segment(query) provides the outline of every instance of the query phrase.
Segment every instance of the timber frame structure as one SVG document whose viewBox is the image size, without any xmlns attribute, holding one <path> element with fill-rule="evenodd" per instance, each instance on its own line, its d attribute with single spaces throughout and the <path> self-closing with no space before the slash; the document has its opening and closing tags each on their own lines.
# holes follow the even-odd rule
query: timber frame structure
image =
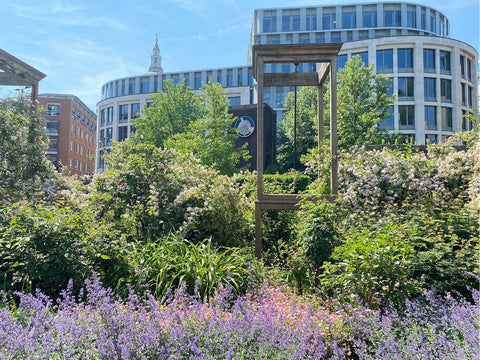
<svg viewBox="0 0 480 360">
<path fill-rule="evenodd" d="M 264 87 L 279 86 L 317 86 L 318 146 L 321 157 L 324 141 L 323 122 L 323 85 L 328 75 L 330 75 L 330 137 L 331 175 L 331 198 L 338 194 L 337 121 L 337 90 L 336 59 L 343 43 L 332 43 L 330 44 L 297 44 L 253 45 L 253 74 L 257 83 L 257 199 L 255 203 L 255 256 L 259 259 L 262 255 L 262 210 L 298 210 L 301 199 L 299 195 L 293 194 L 265 194 L 263 187 L 264 155 L 264 130 L 263 107 L 263 93 Z M 321 63 L 318 72 L 268 73 L 263 72 L 266 63 Z"/>
<path fill-rule="evenodd" d="M 47 75 L 27 64 L 0 48 L 0 85 L 13 86 L 26 86 L 31 88 L 31 99 L 33 105 L 38 95 L 38 88 L 39 82 Z"/>
</svg>

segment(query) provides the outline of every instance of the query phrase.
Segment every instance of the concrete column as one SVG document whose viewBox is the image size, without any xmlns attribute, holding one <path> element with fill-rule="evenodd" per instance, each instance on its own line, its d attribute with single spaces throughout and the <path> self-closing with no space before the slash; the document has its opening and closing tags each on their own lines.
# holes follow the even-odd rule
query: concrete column
<svg viewBox="0 0 480 360">
<path fill-rule="evenodd" d="M 384 4 L 381 3 L 377 4 L 377 27 L 383 27 L 384 25 L 384 12 L 383 5 Z"/>
<path fill-rule="evenodd" d="M 343 28 L 342 15 L 342 6 L 337 6 L 335 7 L 336 17 L 336 29 L 341 29 Z"/>
<path fill-rule="evenodd" d="M 317 30 L 322 30 L 323 28 L 323 9 L 320 7 L 319 6 L 316 10 L 317 16 Z"/>
<path fill-rule="evenodd" d="M 300 30 L 303 31 L 307 31 L 306 26 L 306 8 L 300 8 Z"/>
</svg>

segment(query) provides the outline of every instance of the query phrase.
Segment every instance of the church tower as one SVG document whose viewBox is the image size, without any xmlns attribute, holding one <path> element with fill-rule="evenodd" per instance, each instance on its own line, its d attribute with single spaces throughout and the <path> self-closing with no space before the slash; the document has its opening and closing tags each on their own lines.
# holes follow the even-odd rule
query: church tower
<svg viewBox="0 0 480 360">
<path fill-rule="evenodd" d="M 163 70 L 161 66 L 161 60 L 162 58 L 160 54 L 160 50 L 158 44 L 158 34 L 156 34 L 156 38 L 155 45 L 152 52 L 151 58 L 151 62 L 150 66 L 148 70 L 148 73 L 163 73 Z"/>
</svg>

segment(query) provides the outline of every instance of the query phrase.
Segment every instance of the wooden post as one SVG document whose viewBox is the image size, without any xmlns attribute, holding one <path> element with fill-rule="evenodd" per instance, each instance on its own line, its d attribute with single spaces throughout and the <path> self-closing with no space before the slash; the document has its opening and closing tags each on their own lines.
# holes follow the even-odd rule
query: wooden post
<svg viewBox="0 0 480 360">
<path fill-rule="evenodd" d="M 331 195 L 338 195 L 338 163 L 337 150 L 338 146 L 337 127 L 337 85 L 336 62 L 336 57 L 333 57 L 330 64 L 330 130 L 331 171 Z"/>
</svg>

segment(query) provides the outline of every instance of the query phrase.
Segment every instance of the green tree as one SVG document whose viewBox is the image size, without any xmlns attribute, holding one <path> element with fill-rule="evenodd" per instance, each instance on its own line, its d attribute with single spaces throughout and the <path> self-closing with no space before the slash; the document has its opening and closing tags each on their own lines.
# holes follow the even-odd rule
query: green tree
<svg viewBox="0 0 480 360">
<path fill-rule="evenodd" d="M 139 143 L 145 143 L 154 145 L 158 147 L 163 147 L 166 140 L 175 134 L 185 131 L 191 123 L 201 117 L 203 110 L 199 99 L 195 95 L 193 91 L 183 82 L 175 85 L 171 79 L 163 82 L 163 91 L 152 95 L 153 104 L 150 108 L 145 107 L 142 111 L 142 115 L 133 121 L 136 131 L 133 140 Z"/>
<path fill-rule="evenodd" d="M 391 86 L 390 79 L 379 74 L 374 75 L 374 64 L 366 67 L 360 56 L 354 56 L 338 73 L 338 145 L 340 149 L 348 149 L 355 145 L 359 145 L 388 143 L 394 141 L 395 137 L 386 130 L 378 126 L 379 123 L 387 118 L 391 115 L 389 111 L 395 100 L 394 96 L 388 96 L 388 91 Z"/>
<path fill-rule="evenodd" d="M 309 149 L 314 147 L 317 143 L 316 137 L 318 132 L 317 129 L 317 95 L 316 88 L 312 87 L 301 87 L 298 91 L 296 109 L 296 139 L 297 147 L 295 163 L 298 170 L 300 163 L 300 157 L 308 152 Z M 294 141 L 295 103 L 294 92 L 289 92 L 285 100 L 285 108 L 286 106 L 285 119 L 279 124 L 279 141 L 280 145 L 278 159 L 280 166 L 286 170 L 293 167 L 294 161 Z"/>
<path fill-rule="evenodd" d="M 366 67 L 359 56 L 355 56 L 347 62 L 344 68 L 339 70 L 337 80 L 337 101 L 338 145 L 339 149 L 348 149 L 355 145 L 394 143 L 399 137 L 378 126 L 379 123 L 390 116 L 390 106 L 394 104 L 395 96 L 388 96 L 388 91 L 391 85 L 390 80 L 382 75 L 373 73 L 374 65 Z M 317 95 L 315 87 L 301 87 L 297 94 L 296 117 L 297 165 L 301 162 L 298 160 L 317 144 Z M 291 91 L 286 97 L 285 104 L 286 108 L 285 119 L 279 126 L 279 163 L 285 169 L 291 168 L 293 164 L 294 120 L 295 104 L 294 95 Z M 327 83 L 324 92 L 324 123 L 325 139 L 328 139 L 329 129 L 330 90 Z"/>
<path fill-rule="evenodd" d="M 30 101 L 21 96 L 14 100 L 8 99 L 0 102 L 0 200 L 19 198 L 24 194 L 24 189 L 33 190 L 40 185 L 42 181 L 51 175 L 51 168 L 45 157 L 45 150 L 47 146 L 47 138 L 45 133 L 44 122 L 39 109 L 33 106 Z"/>
<path fill-rule="evenodd" d="M 237 136 L 232 125 L 233 125 L 234 118 L 232 114 L 228 113 L 229 102 L 225 97 L 225 93 L 222 87 L 219 83 L 215 83 L 210 79 L 208 83 L 203 83 L 203 88 L 199 97 L 203 105 L 202 117 L 195 121 L 183 131 L 173 135 L 166 141 L 165 146 L 170 148 L 174 148 L 183 152 L 190 152 L 199 158 L 204 165 L 212 166 L 223 174 L 232 175 L 236 170 L 236 166 L 242 158 L 246 160 L 250 157 L 246 148 L 247 144 L 241 147 L 237 147 L 235 143 Z"/>
</svg>

